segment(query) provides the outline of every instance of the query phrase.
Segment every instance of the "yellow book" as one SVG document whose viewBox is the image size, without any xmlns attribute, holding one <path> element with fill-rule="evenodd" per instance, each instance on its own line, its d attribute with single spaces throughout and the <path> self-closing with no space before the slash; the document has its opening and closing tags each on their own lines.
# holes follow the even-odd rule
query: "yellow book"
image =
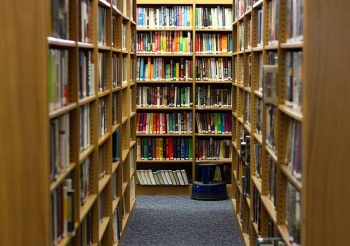
<svg viewBox="0 0 350 246">
<path fill-rule="evenodd" d="M 176 81 L 179 81 L 179 63 L 175 63 L 175 73 Z"/>
<path fill-rule="evenodd" d="M 159 159 L 162 160 L 163 160 L 163 138 L 159 138 Z"/>
<path fill-rule="evenodd" d="M 150 117 L 149 128 L 149 133 L 152 134 L 153 132 L 153 113 L 150 113 Z"/>
</svg>

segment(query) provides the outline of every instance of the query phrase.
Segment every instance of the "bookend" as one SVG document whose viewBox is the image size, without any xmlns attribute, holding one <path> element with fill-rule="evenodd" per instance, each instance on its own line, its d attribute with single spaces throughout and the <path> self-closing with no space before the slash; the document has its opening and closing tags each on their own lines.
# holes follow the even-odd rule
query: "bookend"
<svg viewBox="0 0 350 246">
<path fill-rule="evenodd" d="M 195 180 L 192 186 L 192 193 L 191 198 L 195 200 L 224 200 L 228 199 L 228 195 L 224 173 L 224 163 L 195 163 Z"/>
</svg>

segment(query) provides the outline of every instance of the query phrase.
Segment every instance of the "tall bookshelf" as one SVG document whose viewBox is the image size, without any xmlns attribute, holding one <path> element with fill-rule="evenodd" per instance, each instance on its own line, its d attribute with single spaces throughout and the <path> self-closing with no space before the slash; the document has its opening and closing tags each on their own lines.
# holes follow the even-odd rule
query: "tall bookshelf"
<svg viewBox="0 0 350 246">
<path fill-rule="evenodd" d="M 349 213 L 343 214 L 339 208 L 348 205 L 346 195 L 342 194 L 338 177 L 346 185 L 345 178 L 340 177 L 347 165 L 342 165 L 346 159 L 346 146 L 341 144 L 349 137 L 350 132 L 344 124 L 349 117 L 344 105 L 348 101 L 341 95 L 346 86 L 342 81 L 350 76 L 343 64 L 349 62 L 349 56 L 340 55 L 343 46 L 349 38 L 349 33 L 341 35 L 337 25 L 348 23 L 345 11 L 324 1 L 258 0 L 260 1 L 236 0 L 233 3 L 234 14 L 233 29 L 234 40 L 233 61 L 233 86 L 236 93 L 233 112 L 234 130 L 232 138 L 234 148 L 232 161 L 233 167 L 232 183 L 233 191 L 232 201 L 245 245 L 256 245 L 258 238 L 278 237 L 286 245 L 323 245 L 334 244 L 341 245 L 347 243 L 344 230 Z M 329 22 L 323 14 L 328 11 L 340 14 Z M 340 137 L 330 136 L 333 128 L 342 133 Z M 337 142 L 337 151 L 332 151 L 333 141 Z M 343 0 L 341 9 L 350 5 Z M 330 167 L 331 160 L 337 160 L 335 166 Z M 329 117 L 329 113 L 335 111 L 335 118 Z M 316 34 L 322 26 L 322 35 Z M 332 203 L 327 202 L 331 196 Z"/>
<path fill-rule="evenodd" d="M 141 172 L 152 172 L 155 176 L 160 170 L 182 171 L 186 172 L 188 183 L 184 185 L 180 183 L 168 185 L 161 182 L 138 184 L 137 194 L 191 194 L 191 185 L 195 178 L 195 164 L 204 162 L 225 163 L 227 184 L 231 186 L 231 133 L 229 127 L 229 123 L 232 118 L 232 85 L 230 69 L 232 54 L 229 43 L 232 39 L 231 12 L 232 3 L 228 1 L 220 1 L 220 6 L 209 1 L 185 1 L 175 3 L 156 1 L 137 1 L 137 8 L 137 58 L 139 71 L 137 73 L 137 114 L 139 119 L 136 126 L 138 151 L 137 161 L 137 170 Z M 165 122 L 164 132 L 156 130 L 157 124 L 152 122 Z M 156 153 L 163 141 L 163 156 Z M 155 155 L 148 156 L 150 150 L 149 145 L 155 149 Z M 147 127 L 142 131 L 140 124 L 144 129 L 146 121 Z M 164 117 L 165 121 L 156 119 Z M 220 13 L 227 14 L 225 18 Z M 201 39 L 201 43 L 195 41 Z M 151 119 L 142 120 L 147 117 Z"/>
<path fill-rule="evenodd" d="M 66 1 L 50 1 L 46 4 L 28 3 L 24 1 L 14 4 L 9 1 L 1 13 L 1 29 L 7 34 L 1 49 L 2 53 L 10 51 L 8 58 L 2 55 L 1 64 L 3 68 L 10 64 L 8 71 L 1 69 L 1 81 L 10 80 L 6 83 L 1 83 L 1 92 L 9 91 L 2 96 L 1 117 L 1 161 L 10 165 L 1 165 L 2 180 L 1 195 L 4 202 L 1 206 L 3 226 L 0 233 L 7 236 L 1 238 L 2 244 L 63 245 L 118 245 L 125 235 L 136 202 L 135 195 L 134 161 L 136 153 L 135 134 L 131 131 L 135 122 L 136 109 L 134 103 L 136 60 L 135 43 L 132 39 L 136 26 L 135 19 L 136 1 L 68 0 Z M 14 24 L 19 22 L 15 13 L 23 9 L 27 9 L 21 16 L 21 29 Z M 26 81 L 24 88 L 22 81 Z"/>
</svg>

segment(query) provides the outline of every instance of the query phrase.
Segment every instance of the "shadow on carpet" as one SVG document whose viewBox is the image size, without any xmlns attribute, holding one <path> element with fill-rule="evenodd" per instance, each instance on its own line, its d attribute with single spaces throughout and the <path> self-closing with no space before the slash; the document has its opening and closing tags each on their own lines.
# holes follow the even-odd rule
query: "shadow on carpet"
<svg viewBox="0 0 350 246">
<path fill-rule="evenodd" d="M 188 196 L 137 196 L 136 209 L 129 228 L 125 238 L 123 246 L 181 246 L 241 246 L 240 229 L 237 227 L 231 201 L 230 199 L 219 201 L 203 201 L 193 200 Z"/>
</svg>

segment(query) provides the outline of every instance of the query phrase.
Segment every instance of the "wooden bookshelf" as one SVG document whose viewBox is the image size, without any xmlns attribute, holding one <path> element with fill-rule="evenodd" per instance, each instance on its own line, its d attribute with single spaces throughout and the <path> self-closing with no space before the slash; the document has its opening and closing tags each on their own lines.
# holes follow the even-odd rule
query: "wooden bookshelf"
<svg viewBox="0 0 350 246">
<path fill-rule="evenodd" d="M 350 136 L 350 130 L 345 125 L 349 116 L 346 104 L 347 100 L 343 93 L 349 86 L 343 83 L 344 78 L 349 78 L 349 73 L 344 64 L 349 64 L 349 56 L 342 55 L 344 45 L 350 37 L 349 32 L 342 34 L 344 30 L 339 26 L 348 26 L 349 21 L 343 8 L 350 4 L 342 0 L 341 8 L 329 4 L 325 1 L 304 1 L 302 13 L 303 26 L 299 29 L 289 29 L 288 19 L 290 8 L 288 0 L 279 0 L 275 9 L 273 0 L 248 1 L 233 0 L 233 6 L 235 17 L 233 23 L 234 47 L 233 60 L 234 64 L 233 75 L 234 81 L 233 86 L 237 94 L 234 106 L 237 110 L 233 113 L 235 132 L 232 140 L 236 143 L 233 156 L 233 197 L 232 201 L 245 244 L 255 246 L 258 237 L 278 237 L 287 245 L 310 245 L 347 244 L 345 233 L 346 223 L 350 216 L 345 206 L 349 206 L 349 198 L 340 190 L 346 186 L 346 176 L 341 174 L 348 169 L 344 162 L 347 158 L 347 150 L 345 142 Z M 266 103 L 268 92 L 263 91 L 261 66 L 278 64 L 278 78 L 276 86 L 278 98 L 274 103 Z M 250 137 L 249 190 L 249 201 L 244 197 L 245 192 L 242 185 L 246 178 L 242 169 L 245 155 L 239 143 L 243 130 Z M 288 83 L 293 76 L 293 84 L 301 80 L 302 75 L 302 84 L 299 91 L 292 91 L 292 102 Z M 327 11 L 337 11 L 338 15 L 330 21 L 323 14 Z M 299 72 L 297 66 L 288 64 L 291 56 L 294 62 L 302 61 Z M 250 108 L 250 128 L 247 128 L 246 120 L 249 116 L 244 114 Z M 298 30 L 303 30 L 303 40 L 298 37 Z M 321 35 L 317 35 L 320 25 L 324 28 Z M 334 134 L 336 128 L 340 135 Z M 332 47 L 328 53 L 326 47 Z M 255 146 L 260 146 L 260 153 Z M 327 202 L 331 196 L 332 202 Z M 327 228 L 321 227 L 327 223 Z M 263 25 L 263 32 L 259 32 Z M 293 219 L 299 222 L 292 223 Z"/>
<path fill-rule="evenodd" d="M 1 12 L 0 30 L 5 34 L 1 47 L 1 53 L 9 56 L 1 56 L 1 81 L 8 81 L 1 84 L 1 148 L 0 153 L 1 165 L 1 221 L 1 245 L 81 245 L 89 243 L 93 245 L 119 245 L 114 243 L 112 218 L 118 207 L 119 213 L 120 240 L 125 236 L 129 218 L 134 208 L 135 198 L 130 183 L 134 174 L 130 169 L 135 158 L 130 155 L 136 151 L 134 134 L 129 134 L 135 121 L 134 87 L 136 66 L 135 43 L 131 39 L 131 30 L 135 30 L 136 1 L 118 1 L 118 6 L 114 6 L 114 0 L 67 0 L 63 9 L 51 2 L 33 7 L 37 3 L 21 1 L 15 4 L 8 0 Z M 66 211 L 74 217 L 68 217 L 67 230 L 63 215 Z M 101 67 L 99 63 L 100 53 L 105 56 Z M 83 18 L 89 23 L 85 27 L 80 23 Z M 113 56 L 122 61 L 114 64 Z M 25 9 L 19 20 L 17 15 Z M 83 202 L 82 192 L 87 192 Z M 100 176 L 99 165 L 104 171 Z M 67 202 L 62 203 L 67 193 Z M 119 133 L 119 138 L 115 138 L 115 133 Z M 91 237 L 87 239 L 87 230 Z M 121 157 L 125 150 L 126 156 Z"/>
<path fill-rule="evenodd" d="M 225 174 L 227 183 L 231 188 L 231 155 L 232 149 L 231 132 L 227 129 L 223 133 L 219 131 L 207 132 L 208 128 L 198 129 L 198 119 L 203 123 L 209 119 L 213 122 L 214 117 L 228 123 L 232 118 L 232 100 L 214 103 L 215 97 L 210 95 L 224 95 L 231 99 L 232 91 L 231 73 L 227 67 L 231 65 L 232 53 L 229 43 L 232 39 L 231 15 L 232 1 L 222 0 L 215 4 L 209 1 L 203 0 L 190 1 L 186 0 L 174 3 L 167 1 L 137 1 L 138 9 L 137 36 L 137 57 L 140 68 L 137 79 L 137 117 L 161 117 L 165 114 L 167 124 L 165 133 L 153 131 L 149 125 L 147 131 L 136 129 L 137 145 L 144 146 L 143 141 L 162 138 L 162 142 L 174 140 L 175 145 L 179 146 L 178 141 L 185 142 L 186 156 L 174 156 L 174 160 L 158 159 L 157 155 L 149 158 L 139 154 L 137 161 L 137 170 L 151 170 L 155 172 L 159 170 L 185 170 L 189 181 L 188 185 L 146 185 L 139 184 L 138 194 L 159 194 L 163 195 L 178 194 L 190 195 L 192 189 L 191 185 L 195 178 L 195 162 L 221 162 L 228 163 Z M 164 99 L 164 89 L 169 96 L 173 87 L 179 88 L 179 92 L 184 89 L 184 97 L 190 99 L 184 103 L 177 103 L 175 98 L 174 107 L 164 103 L 147 102 L 145 96 L 146 91 L 160 90 Z M 201 145 L 209 145 L 210 141 L 227 145 L 227 156 L 198 156 L 196 149 Z M 174 63 L 174 72 L 176 68 L 175 64 L 179 65 L 179 72 L 184 65 L 183 76 L 179 74 L 172 79 L 166 76 L 166 72 L 158 76 L 143 74 L 143 66 L 151 67 L 158 72 L 165 71 L 165 67 Z M 161 20 L 160 15 L 156 18 L 151 17 L 147 18 L 148 11 L 160 12 L 168 8 L 170 13 L 177 11 L 182 11 L 182 17 L 178 19 L 174 18 L 177 23 L 171 23 L 165 19 L 153 24 L 153 20 Z M 208 25 L 201 21 L 204 11 L 210 14 L 211 8 L 224 12 L 226 7 L 226 23 L 221 19 L 215 23 Z M 175 125 L 182 126 L 176 122 L 177 117 L 181 117 L 183 130 L 173 132 L 169 122 L 173 121 Z M 210 49 L 203 43 L 210 41 L 205 37 L 209 36 L 217 41 L 217 47 Z M 141 46 L 147 42 L 145 36 L 155 39 L 153 47 L 149 50 L 147 45 Z M 212 68 L 217 66 L 224 67 L 224 62 L 226 71 L 219 75 L 219 68 L 215 76 Z M 156 43 L 166 39 L 168 42 L 167 49 Z M 202 98 L 209 98 L 206 102 L 201 102 L 197 93 L 202 93 Z M 197 63 L 207 71 L 207 76 L 199 70 Z M 221 35 L 226 37 L 226 41 L 221 48 Z M 186 145 L 187 141 L 192 143 L 192 150 Z M 176 40 L 182 40 L 180 46 L 175 44 Z M 158 143 L 149 143 L 155 148 Z M 197 45 L 200 38 L 203 45 Z M 143 147 L 139 147 L 140 152 L 144 152 Z M 203 93 L 205 89 L 211 92 Z M 159 64 L 164 64 L 162 69 Z M 169 45 L 172 41 L 174 45 Z M 157 63 L 158 59 L 162 63 Z M 164 25 L 161 21 L 168 24 Z M 189 118 L 185 119 L 189 114 Z"/>
</svg>

